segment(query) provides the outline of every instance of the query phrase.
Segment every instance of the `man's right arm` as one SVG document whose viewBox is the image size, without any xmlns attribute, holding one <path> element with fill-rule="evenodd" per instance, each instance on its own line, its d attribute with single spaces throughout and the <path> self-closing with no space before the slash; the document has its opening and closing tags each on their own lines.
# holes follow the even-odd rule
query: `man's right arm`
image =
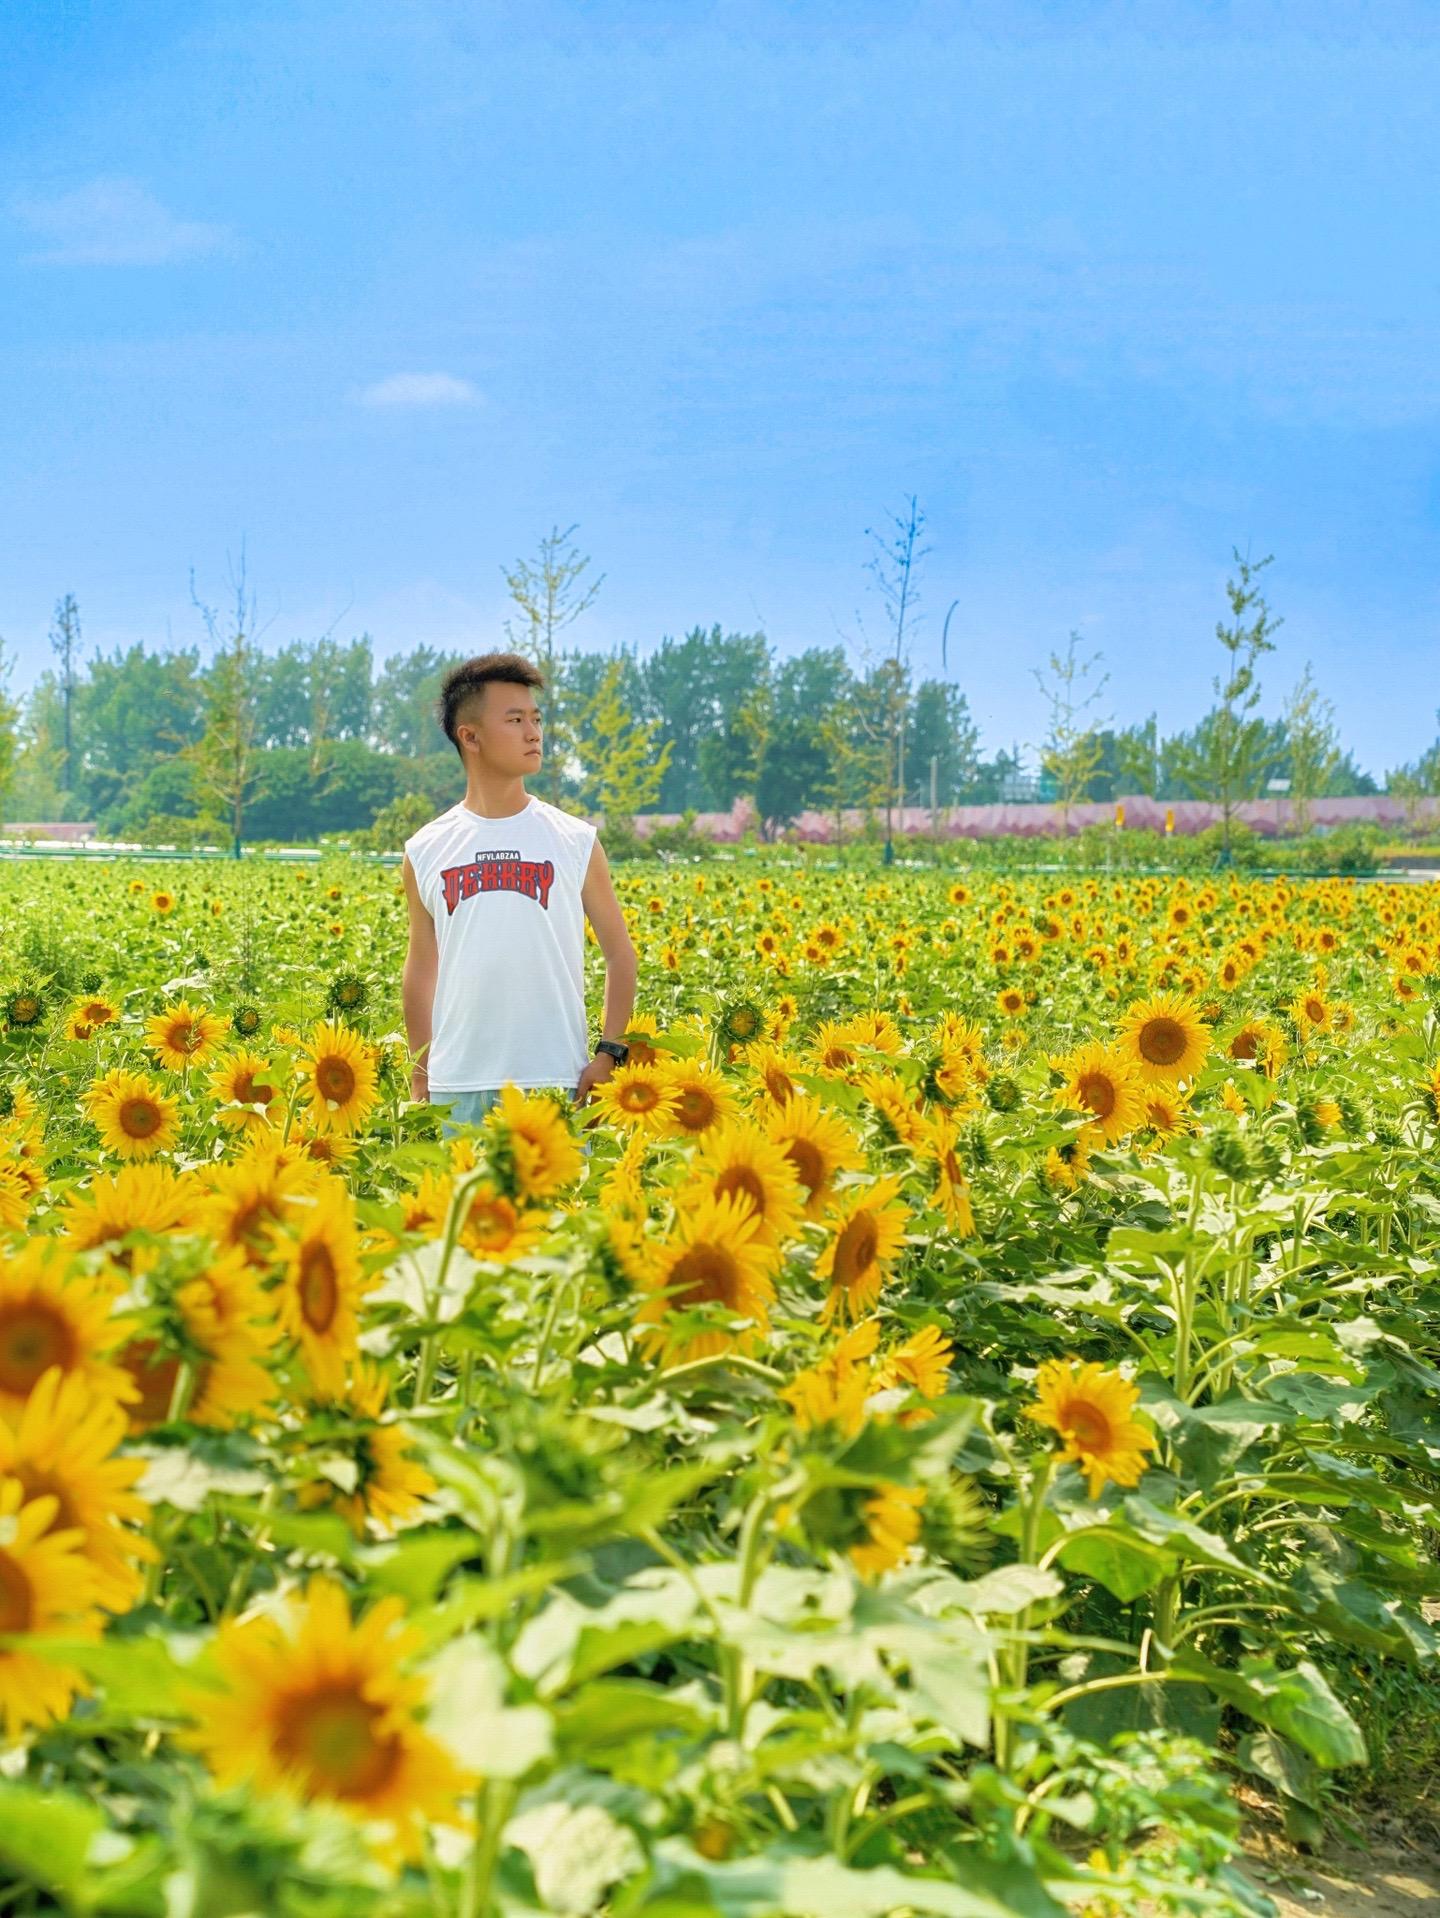
<svg viewBox="0 0 1440 1918">
<path fill-rule="evenodd" d="M 409 912 L 409 938 L 402 976 L 402 1004 L 408 1044 L 416 1063 L 412 1066 L 411 1097 L 419 1102 L 429 1101 L 428 1055 L 432 1034 L 433 1005 L 438 975 L 438 948 L 433 917 L 421 898 L 415 874 L 407 853 L 402 860 L 402 874 Z"/>
</svg>

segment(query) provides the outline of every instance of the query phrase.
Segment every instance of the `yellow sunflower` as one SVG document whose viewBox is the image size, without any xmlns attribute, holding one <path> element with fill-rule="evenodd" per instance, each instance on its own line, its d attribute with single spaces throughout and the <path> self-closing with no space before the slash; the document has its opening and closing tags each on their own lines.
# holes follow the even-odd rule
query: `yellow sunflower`
<svg viewBox="0 0 1440 1918">
<path fill-rule="evenodd" d="M 338 1410 L 352 1414 L 353 1432 L 334 1441 L 334 1446 L 357 1467 L 354 1493 L 342 1493 L 329 1479 L 316 1479 L 300 1489 L 299 1502 L 304 1509 L 329 1506 L 341 1513 L 357 1537 L 364 1538 L 368 1520 L 387 1535 L 419 1512 L 422 1502 L 436 1490 L 436 1482 L 418 1459 L 411 1439 L 399 1425 L 384 1418 L 388 1388 L 385 1374 L 374 1364 L 361 1360 L 335 1404 Z"/>
<path fill-rule="evenodd" d="M 316 1189 L 326 1176 L 321 1167 L 298 1152 L 294 1158 L 283 1155 L 267 1137 L 259 1137 L 231 1162 L 207 1165 L 204 1170 L 204 1190 L 194 1208 L 194 1225 L 221 1246 L 239 1248 L 253 1266 L 269 1270 L 271 1237 L 286 1216 L 289 1199 Z"/>
<path fill-rule="evenodd" d="M 837 1314 L 857 1320 L 878 1300 L 888 1266 L 903 1242 L 910 1211 L 900 1196 L 900 1179 L 890 1174 L 866 1185 L 852 1186 L 836 1198 L 827 1221 L 833 1233 L 816 1263 L 815 1277 L 830 1280 L 830 1288 L 821 1317 L 827 1321 Z"/>
<path fill-rule="evenodd" d="M 1139 1123 L 1142 1109 L 1141 1085 L 1127 1057 L 1095 1041 L 1080 1047 L 1056 1064 L 1067 1077 L 1054 1096 L 1056 1105 L 1090 1114 L 1091 1128 L 1108 1143 L 1117 1142 Z"/>
<path fill-rule="evenodd" d="M 487 1118 L 488 1127 L 501 1134 L 517 1193 L 527 1201 L 536 1202 L 553 1196 L 576 1180 L 584 1170 L 584 1156 L 556 1102 L 547 1096 L 531 1097 L 512 1084 L 503 1086 L 497 1106 Z"/>
<path fill-rule="evenodd" d="M 127 1527 L 147 1524 L 151 1508 L 132 1489 L 145 1470 L 144 1460 L 114 1456 L 126 1435 L 126 1415 L 113 1400 L 95 1395 L 82 1375 L 51 1369 L 36 1384 L 13 1427 L 0 1419 L 0 1479 L 18 1480 L 25 1499 L 52 1498 L 56 1501 L 55 1528 L 79 1530 L 92 1577 L 94 1602 L 113 1613 L 124 1613 L 139 1599 L 142 1583 L 134 1561 L 158 1556 L 148 1537 Z"/>
<path fill-rule="evenodd" d="M 358 1622 L 342 1587 L 318 1575 L 309 1584 L 302 1603 L 293 1593 L 283 1619 L 272 1612 L 220 1624 L 213 1655 L 216 1687 L 191 1686 L 184 1701 L 197 1722 L 184 1741 L 200 1752 L 221 1787 L 241 1786 L 336 1805 L 358 1820 L 386 1829 L 385 1851 L 398 1858 L 417 1859 L 428 1822 L 459 1823 L 458 1799 L 473 1783 L 423 1726 L 427 1683 L 402 1668 L 423 1644 L 419 1632 L 403 1625 L 404 1605 L 398 1597 L 383 1598 Z"/>
<path fill-rule="evenodd" d="M 1044 1164 L 1044 1177 L 1050 1188 L 1059 1191 L 1075 1191 L 1089 1177 L 1090 1143 L 1087 1126 L 1062 1143 L 1048 1148 Z"/>
<path fill-rule="evenodd" d="M 970 1237 L 976 1230 L 969 1183 L 956 1151 L 959 1132 L 957 1122 L 950 1112 L 940 1108 L 927 1124 L 925 1134 L 926 1150 L 935 1167 L 934 1199 L 952 1231 L 959 1237 Z"/>
<path fill-rule="evenodd" d="M 894 1073 L 863 1071 L 856 1076 L 855 1083 L 862 1095 L 880 1117 L 882 1138 L 914 1148 L 924 1144 L 927 1132 L 926 1119 L 914 1095 Z"/>
<path fill-rule="evenodd" d="M 96 1173 L 86 1186 L 71 1189 L 61 1207 L 62 1233 L 71 1245 L 80 1249 L 104 1248 L 109 1259 L 135 1275 L 151 1267 L 158 1253 L 150 1247 L 126 1246 L 121 1242 L 131 1233 L 142 1233 L 160 1241 L 182 1226 L 195 1199 L 191 1185 L 162 1163 L 128 1163 L 113 1174 Z"/>
<path fill-rule="evenodd" d="M 23 1230 L 29 1218 L 34 1196 L 32 1185 L 21 1169 L 20 1161 L 0 1158 L 0 1231 L 17 1232 Z"/>
<path fill-rule="evenodd" d="M 1145 1088 L 1143 1123 L 1163 1141 L 1193 1130 L 1187 1095 L 1163 1084 L 1153 1084 Z"/>
<path fill-rule="evenodd" d="M 849 1546 L 848 1557 L 863 1578 L 873 1579 L 905 1561 L 920 1532 L 920 1511 L 925 1499 L 925 1489 L 885 1482 L 864 1502 L 863 1513 L 866 1535 L 864 1541 Z"/>
<path fill-rule="evenodd" d="M 94 1601 L 94 1570 L 85 1552 L 85 1535 L 79 1527 L 55 1528 L 60 1504 L 53 1495 L 27 1499 L 20 1480 L 0 1477 L 0 1634 L 87 1640 L 100 1637 L 104 1620 Z M 76 1693 L 89 1689 L 81 1672 L 30 1651 L 0 1649 L 0 1722 L 7 1740 L 67 1716 Z"/>
<path fill-rule="evenodd" d="M 832 1424 L 846 1437 L 854 1437 L 866 1423 L 868 1398 L 878 1388 L 868 1362 L 877 1347 L 879 1327 L 871 1318 L 851 1327 L 814 1366 L 802 1369 L 778 1394 L 793 1410 L 797 1427 L 803 1433 Z"/>
<path fill-rule="evenodd" d="M 163 1092 L 148 1076 L 119 1070 L 96 1082 L 85 1095 L 90 1118 L 99 1130 L 102 1148 L 128 1160 L 148 1159 L 174 1149 L 180 1137 L 179 1100 Z"/>
<path fill-rule="evenodd" d="M 1090 1497 L 1097 1498 L 1107 1481 L 1126 1488 L 1136 1484 L 1148 1465 L 1145 1453 L 1156 1449 L 1154 1436 L 1131 1416 L 1140 1388 L 1097 1363 L 1050 1359 L 1039 1365 L 1036 1378 L 1037 1403 L 1024 1408 L 1026 1416 L 1054 1430 L 1064 1442 L 1057 1456 L 1061 1462 L 1075 1460 L 1087 1478 Z"/>
<path fill-rule="evenodd" d="M 459 1243 L 478 1260 L 505 1265 L 535 1250 L 550 1228 L 547 1214 L 505 1194 L 490 1179 L 483 1179 L 472 1189 L 459 1230 Z M 444 1181 L 444 1208 L 441 1213 L 441 1229 L 447 1213 L 454 1181 Z M 423 1226 L 427 1236 L 438 1236 L 438 1229 L 433 1233 Z"/>
<path fill-rule="evenodd" d="M 625 1066 L 617 1068 L 604 1083 L 592 1090 L 592 1102 L 612 1125 L 630 1132 L 660 1136 L 672 1129 L 674 1093 L 666 1081 L 664 1067 L 657 1056 L 651 1061 L 637 1061 L 632 1055 Z"/>
<path fill-rule="evenodd" d="M 152 910 L 159 915 L 164 916 L 173 911 L 176 903 L 174 894 L 161 888 L 153 893 L 151 899 Z"/>
<path fill-rule="evenodd" d="M 225 1021 L 219 1016 L 182 1000 L 166 1007 L 145 1022 L 145 1044 L 168 1070 L 181 1071 L 193 1064 L 203 1063 L 216 1049 L 225 1030 Z"/>
<path fill-rule="evenodd" d="M 744 1063 L 755 1073 L 762 1095 L 775 1105 L 783 1105 L 801 1090 L 794 1075 L 806 1069 L 802 1061 L 770 1039 L 753 1043 L 744 1050 Z"/>
<path fill-rule="evenodd" d="M 277 1082 L 281 1077 L 273 1062 L 257 1051 L 241 1048 L 225 1056 L 209 1076 L 209 1090 L 219 1109 L 215 1115 L 223 1126 L 234 1130 L 260 1131 L 274 1124 L 274 1107 L 279 1095 L 276 1083 L 256 1084 L 257 1075 Z"/>
<path fill-rule="evenodd" d="M 272 1412 L 280 1395 L 269 1361 L 280 1337 L 273 1294 L 267 1292 L 241 1249 L 232 1246 L 220 1252 L 178 1289 L 176 1299 L 180 1328 L 169 1345 L 154 1337 L 137 1338 L 118 1355 L 140 1396 L 128 1407 L 132 1429 L 139 1432 L 168 1419 L 181 1366 L 180 1345 L 194 1355 L 194 1379 L 185 1416 L 194 1424 L 225 1429 Z"/>
<path fill-rule="evenodd" d="M 362 1128 L 378 1099 L 376 1066 L 370 1048 L 360 1034 L 338 1022 L 316 1022 L 308 1044 L 297 1063 L 303 1076 L 304 1093 L 315 1130 L 352 1133 Z"/>
<path fill-rule="evenodd" d="M 730 1192 L 752 1205 L 760 1225 L 756 1237 L 778 1260 L 787 1241 L 797 1233 L 804 1215 L 805 1194 L 793 1161 L 777 1142 L 745 1121 L 730 1121 L 707 1132 L 695 1154 L 692 1177 L 679 1204 L 688 1203 L 691 1193 L 706 1192 L 718 1198 Z"/>
<path fill-rule="evenodd" d="M 760 1222 L 748 1201 L 732 1193 L 721 1197 L 705 1196 L 676 1213 L 669 1236 L 646 1244 L 641 1253 L 642 1287 L 648 1295 L 637 1313 L 637 1323 L 647 1328 L 640 1336 L 641 1349 L 667 1366 L 750 1345 L 768 1329 L 768 1311 L 774 1297 L 767 1251 L 759 1238 Z M 745 1327 L 696 1331 L 672 1326 L 671 1320 L 709 1305 L 721 1306 L 732 1316 L 751 1322 Z"/>
<path fill-rule="evenodd" d="M 763 1122 L 766 1135 L 782 1148 L 794 1166 L 804 1194 L 804 1215 L 810 1221 L 821 1220 L 833 1194 L 837 1175 L 844 1170 L 858 1170 L 864 1163 L 864 1155 L 853 1129 L 843 1118 L 821 1105 L 814 1096 L 798 1095 L 770 1113 Z"/>
<path fill-rule="evenodd" d="M 1171 1082 L 1194 1079 L 1209 1051 L 1210 1035 L 1192 1002 L 1172 992 L 1141 1000 L 1129 1009 L 1117 1039 L 1121 1052 L 1131 1060 L 1142 1080 Z"/>
<path fill-rule="evenodd" d="M 115 1286 L 70 1269 L 73 1248 L 55 1238 L 34 1238 L 0 1260 L 0 1417 L 15 1421 L 41 1377 L 53 1367 L 82 1378 L 88 1391 L 98 1397 L 128 1401 L 134 1397 L 134 1386 L 110 1357 L 134 1329 L 135 1322 L 114 1312 Z"/>
<path fill-rule="evenodd" d="M 672 1096 L 666 1129 L 672 1136 L 697 1137 L 711 1128 L 737 1116 L 739 1103 L 734 1084 L 706 1060 L 675 1058 L 664 1071 L 664 1083 Z"/>
<path fill-rule="evenodd" d="M 358 1312 L 363 1286 L 353 1200 L 344 1186 L 332 1178 L 312 1193 L 295 1194 L 286 1202 L 287 1220 L 274 1243 L 282 1274 L 277 1296 L 281 1328 L 296 1338 L 310 1377 L 318 1391 L 332 1394 L 344 1388 L 345 1367 L 358 1357 Z"/>
<path fill-rule="evenodd" d="M 1295 997 L 1288 1009 L 1303 1041 L 1312 1033 L 1330 1030 L 1332 1022 L 1331 1006 L 1322 989 L 1317 986 L 1312 986 Z"/>
</svg>

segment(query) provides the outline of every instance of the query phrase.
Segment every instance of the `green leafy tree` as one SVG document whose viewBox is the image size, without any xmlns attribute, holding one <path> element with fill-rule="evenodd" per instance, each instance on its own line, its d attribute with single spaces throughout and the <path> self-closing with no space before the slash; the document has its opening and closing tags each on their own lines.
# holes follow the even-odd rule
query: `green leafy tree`
<svg viewBox="0 0 1440 1918">
<path fill-rule="evenodd" d="M 248 587 L 243 549 L 239 567 L 231 570 L 232 611 L 224 633 L 219 611 L 196 598 L 192 578 L 192 596 L 216 651 L 205 680 L 205 727 L 200 739 L 182 750 L 194 769 L 195 791 L 202 807 L 225 819 L 231 832 L 235 856 L 240 857 L 245 821 L 245 810 L 254 790 L 257 771 L 256 716 L 254 686 L 256 658 L 255 599 Z"/>
<path fill-rule="evenodd" d="M 1047 672 L 1034 668 L 1034 675 L 1051 713 L 1046 737 L 1040 749 L 1042 768 L 1054 782 L 1063 830 L 1068 830 L 1070 810 L 1085 798 L 1091 782 L 1102 763 L 1105 750 L 1099 723 L 1090 714 L 1109 678 L 1108 672 L 1086 691 L 1086 682 L 1103 655 L 1098 651 L 1086 658 L 1077 657 L 1078 633 L 1071 630 L 1064 655 L 1051 652 Z"/>
<path fill-rule="evenodd" d="M 75 791 L 84 815 L 116 826 L 154 764 L 198 742 L 205 728 L 206 695 L 198 648 L 151 653 L 138 643 L 103 657 L 97 650 L 89 663 L 87 677 L 77 685 L 74 708 L 78 766 Z"/>
<path fill-rule="evenodd" d="M 832 814 L 836 843 L 843 838 L 843 811 L 849 807 L 862 811 L 868 827 L 879 808 L 888 808 L 893 797 L 890 723 L 896 699 L 887 682 L 895 667 L 887 660 L 862 678 L 854 678 L 825 714 L 820 728 L 828 765 L 818 798 Z"/>
<path fill-rule="evenodd" d="M 1142 794 L 1153 798 L 1159 795 L 1162 777 L 1161 745 L 1156 714 L 1152 713 L 1145 722 L 1133 724 L 1114 735 L 1114 759 L 1116 788 L 1111 797 L 1129 793 Z"/>
<path fill-rule="evenodd" d="M 570 759 L 577 745 L 577 702 L 566 681 L 566 660 L 558 645 L 560 636 L 593 605 L 605 576 L 586 582 L 583 577 L 592 562 L 571 543 L 577 525 L 561 530 L 555 527 L 540 540 L 534 560 L 521 559 L 502 571 L 517 614 L 504 623 L 510 645 L 532 660 L 545 677 L 545 750 L 542 767 L 534 782 L 540 795 L 555 802 L 561 794 Z"/>
<path fill-rule="evenodd" d="M 1290 790 L 1289 795 L 1292 827 L 1300 834 L 1308 832 L 1311 822 L 1310 808 L 1314 800 L 1327 792 L 1342 759 L 1332 702 L 1321 696 L 1313 681 L 1309 662 L 1291 694 L 1284 711 Z"/>
<path fill-rule="evenodd" d="M 439 728 L 437 710 L 440 688 L 445 673 L 461 661 L 462 654 L 440 652 L 424 645 L 386 659 L 373 687 L 371 699 L 372 724 L 376 745 L 415 760 L 443 749 L 454 765 L 455 753 Z"/>
<path fill-rule="evenodd" d="M 56 821 L 76 816 L 64 788 L 63 707 L 55 675 L 48 671 L 42 674 L 23 701 L 10 805 L 15 819 L 31 821 Z"/>
<path fill-rule="evenodd" d="M 965 694 L 949 682 L 931 679 L 920 682 L 911 701 L 907 724 L 906 761 L 911 769 L 911 792 L 913 803 L 928 804 L 933 763 L 936 805 L 949 807 L 972 782 L 979 764 L 979 731 L 971 715 Z"/>
<path fill-rule="evenodd" d="M 1176 754 L 1176 775 L 1200 796 L 1210 799 L 1221 811 L 1222 862 L 1230 863 L 1233 821 L 1241 805 L 1258 798 L 1279 756 L 1270 728 L 1256 711 L 1261 695 L 1256 666 L 1261 656 L 1275 650 L 1271 635 L 1284 621 L 1273 618 L 1256 580 L 1273 555 L 1252 563 L 1232 549 L 1239 577 L 1227 580 L 1226 591 L 1231 611 L 1231 622 L 1217 621 L 1216 636 L 1228 656 L 1228 664 L 1213 682 L 1217 700 L 1193 748 Z"/>
<path fill-rule="evenodd" d="M 59 664 L 58 683 L 63 710 L 64 756 L 63 782 L 66 793 L 74 792 L 76 770 L 74 744 L 73 711 L 81 633 L 78 605 L 73 595 L 68 593 L 57 603 L 50 635 L 52 648 Z"/>
<path fill-rule="evenodd" d="M 781 663 L 764 691 L 763 714 L 756 699 L 757 725 L 762 731 L 757 750 L 758 766 L 754 795 L 763 837 L 770 838 L 808 809 L 825 804 L 832 752 L 825 735 L 826 713 L 851 695 L 852 677 L 842 647 L 811 648 Z"/>
<path fill-rule="evenodd" d="M 1434 800 L 1440 796 L 1440 736 L 1416 761 L 1390 771 L 1386 778 L 1386 791 L 1402 798 L 1405 803 L 1406 823 L 1409 830 L 1414 831 L 1423 823 L 1432 821 L 1435 814 Z M 1435 716 L 1440 726 L 1440 708 Z"/>
<path fill-rule="evenodd" d="M 607 823 L 631 828 L 636 814 L 654 807 L 663 779 L 670 748 L 657 740 L 658 726 L 654 721 L 638 721 L 621 691 L 622 661 L 612 659 L 592 697 L 577 715 L 576 733 L 583 772 L 582 798 L 588 809 L 602 813 Z"/>
<path fill-rule="evenodd" d="M 4 640 L 0 637 L 0 823 L 5 819 L 15 775 L 18 757 L 21 710 L 19 703 L 11 696 L 9 685 L 15 663 Z"/>
</svg>

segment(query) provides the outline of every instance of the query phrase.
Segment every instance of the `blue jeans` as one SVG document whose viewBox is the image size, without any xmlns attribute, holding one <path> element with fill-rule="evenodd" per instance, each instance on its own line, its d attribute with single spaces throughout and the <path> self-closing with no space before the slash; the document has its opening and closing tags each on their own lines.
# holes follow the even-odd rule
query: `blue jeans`
<svg viewBox="0 0 1440 1918">
<path fill-rule="evenodd" d="M 432 1093 L 430 1103 L 448 1108 L 442 1118 L 441 1136 L 444 1140 L 454 1135 L 464 1126 L 479 1126 L 489 1112 L 500 1102 L 500 1088 L 487 1088 L 476 1090 L 463 1090 L 448 1095 Z M 591 1142 L 588 1137 L 582 1142 L 586 1156 L 590 1154 Z M 578 1087 L 569 1090 L 572 1100 Z"/>
</svg>

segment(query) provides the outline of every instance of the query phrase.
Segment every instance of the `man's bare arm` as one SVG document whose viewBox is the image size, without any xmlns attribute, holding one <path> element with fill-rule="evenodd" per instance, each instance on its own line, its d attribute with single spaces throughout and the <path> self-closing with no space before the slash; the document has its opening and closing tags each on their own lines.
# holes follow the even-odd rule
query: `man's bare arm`
<svg viewBox="0 0 1440 1918">
<path fill-rule="evenodd" d="M 422 898 L 407 854 L 402 860 L 402 874 L 409 912 L 409 939 L 402 974 L 402 1006 L 409 1048 L 416 1061 L 412 1068 L 411 1095 L 415 1100 L 428 1100 L 428 1052 L 432 1036 L 433 1005 L 438 976 L 438 947 L 433 919 Z"/>
<path fill-rule="evenodd" d="M 614 891 L 606 856 L 598 837 L 593 844 L 582 889 L 582 904 L 606 963 L 601 1037 L 619 1039 L 628 1025 L 634 1008 L 639 960 L 621 906 Z M 614 1065 L 608 1054 L 601 1054 L 589 1061 L 582 1075 L 579 1097 L 583 1104 L 591 1085 L 607 1078 Z"/>
</svg>

